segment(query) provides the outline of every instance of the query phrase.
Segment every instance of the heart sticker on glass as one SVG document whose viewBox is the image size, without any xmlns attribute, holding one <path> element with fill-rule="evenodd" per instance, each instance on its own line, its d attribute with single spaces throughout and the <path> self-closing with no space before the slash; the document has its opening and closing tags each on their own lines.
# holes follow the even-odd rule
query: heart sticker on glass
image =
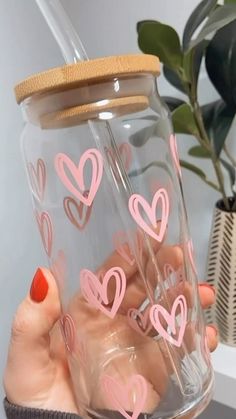
<svg viewBox="0 0 236 419">
<path fill-rule="evenodd" d="M 123 259 L 126 262 L 131 266 L 133 266 L 135 262 L 135 259 L 130 250 L 129 244 L 127 242 L 127 236 L 125 232 L 123 231 L 117 231 L 113 236 L 113 241 L 115 248 L 117 252 Z"/>
<path fill-rule="evenodd" d="M 103 279 L 99 280 L 98 276 L 89 270 L 85 269 L 80 272 L 80 281 L 81 291 L 83 296 L 91 306 L 98 309 L 107 316 L 113 319 L 115 316 L 123 300 L 125 294 L 126 286 L 126 277 L 124 271 L 119 267 L 113 267 L 104 275 Z M 113 295 L 112 301 L 109 301 L 108 296 L 108 285 L 111 284 Z"/>
<path fill-rule="evenodd" d="M 131 376 L 126 384 L 122 383 L 122 384 L 117 381 L 111 376 L 105 375 L 101 378 L 101 385 L 107 399 L 110 405 L 109 407 L 120 412 L 126 419 L 137 419 L 141 413 L 145 411 L 145 405 L 147 397 L 147 383 L 145 379 L 142 375 L 137 374 L 132 376 Z M 132 412 L 132 414 L 126 413 L 128 412 Z"/>
<path fill-rule="evenodd" d="M 64 210 L 67 216 L 70 221 L 75 227 L 81 231 L 85 228 L 89 221 L 91 215 L 93 203 L 92 202 L 91 206 L 87 206 L 82 202 L 78 202 L 72 197 L 65 197 L 63 201 Z M 88 191 L 85 191 L 83 195 L 88 197 Z"/>
<path fill-rule="evenodd" d="M 39 229 L 43 244 L 44 248 L 46 252 L 49 257 L 51 256 L 53 240 L 53 231 L 52 222 L 50 217 L 48 213 L 46 212 L 38 213 L 35 209 L 35 213 L 36 219 Z"/>
<path fill-rule="evenodd" d="M 55 168 L 58 175 L 64 185 L 73 195 L 87 206 L 91 206 L 95 197 L 101 182 L 103 173 L 103 159 L 101 153 L 96 149 L 88 149 L 81 157 L 78 166 L 65 154 L 61 153 L 57 154 L 55 158 Z M 89 189 L 85 187 L 85 164 L 90 161 L 92 168 L 92 172 Z M 84 193 L 88 190 L 87 194 Z"/>
<path fill-rule="evenodd" d="M 30 181 L 32 188 L 33 191 L 37 197 L 40 202 L 42 202 L 44 197 L 46 182 L 46 167 L 44 162 L 41 158 L 37 160 L 36 169 L 32 163 L 28 163 L 28 170 Z"/>
<path fill-rule="evenodd" d="M 158 333 L 166 340 L 175 346 L 180 347 L 182 343 L 186 327 L 187 321 L 187 303 L 185 298 L 183 295 L 179 295 L 175 300 L 170 313 L 162 306 L 158 304 L 152 306 L 150 310 L 150 320 L 153 326 Z M 178 322 L 178 327 L 176 326 L 177 320 L 176 321 L 177 316 L 179 317 Z M 164 323 L 166 323 L 166 328 L 164 327 Z"/>
<path fill-rule="evenodd" d="M 127 316 L 129 325 L 142 336 L 147 336 L 152 329 L 152 324 L 150 324 L 149 312 L 149 308 L 145 308 L 147 309 L 143 313 L 138 310 L 139 309 L 132 308 L 128 310 Z"/>
<path fill-rule="evenodd" d="M 134 194 L 130 197 L 129 202 L 129 210 L 132 216 L 135 221 L 146 233 L 159 242 L 162 242 L 166 231 L 169 215 L 169 198 L 167 193 L 165 189 L 161 188 L 155 194 L 152 201 L 151 206 L 145 199 L 145 198 L 138 194 Z M 157 218 L 156 214 L 159 207 L 160 208 L 161 214 L 161 220 L 157 222 Z M 154 231 L 158 228 L 158 224 L 160 224 L 158 232 Z"/>
</svg>

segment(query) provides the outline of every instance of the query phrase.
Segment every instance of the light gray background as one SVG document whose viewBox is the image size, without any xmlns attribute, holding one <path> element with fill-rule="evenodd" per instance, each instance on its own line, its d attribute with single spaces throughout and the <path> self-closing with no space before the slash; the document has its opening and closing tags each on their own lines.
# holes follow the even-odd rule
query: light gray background
<svg viewBox="0 0 236 419">
<path fill-rule="evenodd" d="M 19 142 L 22 125 L 21 113 L 15 102 L 13 88 L 18 81 L 31 74 L 63 63 L 60 53 L 50 33 L 33 0 L 0 0 L 0 197 L 0 346 L 0 376 L 4 368 L 11 322 L 15 309 L 29 288 L 32 276 L 37 266 L 45 262 L 40 241 L 32 215 L 31 204 L 21 157 Z M 64 0 L 63 2 L 80 34 L 90 58 L 108 55 L 132 53 L 138 52 L 135 27 L 137 21 L 147 18 L 156 19 L 171 24 L 181 33 L 185 20 L 199 0 L 119 0 Z M 185 192 L 200 277 L 204 275 L 205 263 L 212 210 L 217 195 L 192 174 L 184 172 Z M 214 99 L 216 94 L 205 80 L 203 70 L 200 90 L 202 101 Z M 185 155 L 185 150 L 193 144 L 193 140 L 188 136 L 178 139 L 181 155 Z M 160 92 L 165 95 L 178 93 L 161 78 L 159 80 Z M 0 400 L 3 393 L 0 389 Z"/>
</svg>

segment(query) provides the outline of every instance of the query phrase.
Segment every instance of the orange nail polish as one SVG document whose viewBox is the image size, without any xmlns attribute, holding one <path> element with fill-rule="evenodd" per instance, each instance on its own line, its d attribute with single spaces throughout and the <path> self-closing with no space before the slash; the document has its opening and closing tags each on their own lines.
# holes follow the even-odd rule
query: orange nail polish
<svg viewBox="0 0 236 419">
<path fill-rule="evenodd" d="M 44 275 L 43 271 L 39 268 L 36 272 L 33 279 L 30 290 L 30 296 L 33 301 L 39 303 L 45 300 L 46 297 L 48 292 L 48 283 Z"/>
</svg>

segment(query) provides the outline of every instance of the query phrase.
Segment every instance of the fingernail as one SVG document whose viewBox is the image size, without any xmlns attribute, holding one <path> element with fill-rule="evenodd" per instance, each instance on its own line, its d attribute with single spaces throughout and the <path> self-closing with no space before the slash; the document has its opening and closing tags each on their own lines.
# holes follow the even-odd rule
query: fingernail
<svg viewBox="0 0 236 419">
<path fill-rule="evenodd" d="M 48 283 L 44 275 L 43 271 L 39 268 L 36 272 L 33 279 L 30 290 L 30 296 L 33 301 L 39 303 L 45 300 L 46 297 L 48 292 Z"/>
<path fill-rule="evenodd" d="M 204 287 L 210 289 L 214 294 L 215 296 L 216 294 L 216 290 L 214 286 L 207 283 L 203 283 L 199 284 L 200 287 Z"/>
<path fill-rule="evenodd" d="M 214 331 L 216 338 L 218 335 L 218 330 L 216 326 L 212 324 L 208 325 L 208 327 Z"/>
</svg>

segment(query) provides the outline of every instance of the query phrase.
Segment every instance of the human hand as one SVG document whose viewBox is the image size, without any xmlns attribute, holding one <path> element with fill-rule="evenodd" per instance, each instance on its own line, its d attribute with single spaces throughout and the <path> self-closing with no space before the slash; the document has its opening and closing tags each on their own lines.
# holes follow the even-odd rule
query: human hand
<svg viewBox="0 0 236 419">
<path fill-rule="evenodd" d="M 58 321 L 61 315 L 60 301 L 56 284 L 50 271 L 43 269 L 37 272 L 31 291 L 18 309 L 13 325 L 7 365 L 4 378 L 4 383 L 7 397 L 10 402 L 23 406 L 64 411 L 79 414 L 72 387 L 71 379 L 66 358 L 66 353 L 59 329 Z M 128 308 L 135 301 L 136 306 L 143 297 L 143 290 L 138 277 L 134 280 L 137 270 L 127 272 L 131 267 L 125 266 L 125 262 L 119 260 L 119 255 L 115 252 L 105 263 L 103 268 L 107 269 L 110 265 L 115 266 L 123 266 L 126 273 L 129 286 L 125 299 L 116 320 L 117 324 L 112 325 L 118 334 L 121 327 L 123 331 L 122 341 L 127 345 L 134 338 L 138 344 L 140 337 L 131 329 L 124 328 L 124 318 Z M 94 360 L 110 348 L 104 346 L 105 342 L 101 334 L 101 330 L 106 330 L 105 324 L 111 321 L 104 316 L 90 309 L 79 293 L 72 300 L 70 306 L 71 313 L 76 318 L 76 312 L 80 313 L 76 321 L 76 326 L 82 326 L 93 327 L 91 343 L 92 351 L 95 355 Z M 214 291 L 206 284 L 200 284 L 199 289 L 199 294 L 202 306 L 205 308 L 214 303 L 215 296 Z M 179 253 L 176 248 L 163 248 L 158 251 L 159 263 L 162 264 L 161 259 L 165 261 L 167 255 L 177 262 Z M 210 350 L 214 350 L 217 344 L 217 334 L 214 327 L 207 326 L 207 339 Z M 158 381 L 150 393 L 149 407 L 158 401 L 163 390 Z M 151 373 L 161 359 L 155 355 L 149 365 L 148 377 Z M 93 400 L 94 406 L 103 408 L 99 394 L 97 399 Z M 145 351 L 152 353 L 153 348 L 151 344 L 152 339 L 148 337 L 150 344 L 146 345 Z M 121 366 L 117 360 L 111 367 L 120 370 Z M 146 264 L 147 270 L 151 269 L 148 259 Z M 187 299 L 189 291 L 187 288 L 184 292 Z M 122 361 L 123 369 L 126 364 L 123 357 Z M 109 345 L 115 344 L 111 339 Z M 80 304 L 79 311 L 77 306 L 76 302 Z M 36 303 L 35 299 L 42 300 Z M 93 351 L 94 344 L 97 350 Z M 166 371 L 162 370 L 165 376 Z"/>
</svg>

